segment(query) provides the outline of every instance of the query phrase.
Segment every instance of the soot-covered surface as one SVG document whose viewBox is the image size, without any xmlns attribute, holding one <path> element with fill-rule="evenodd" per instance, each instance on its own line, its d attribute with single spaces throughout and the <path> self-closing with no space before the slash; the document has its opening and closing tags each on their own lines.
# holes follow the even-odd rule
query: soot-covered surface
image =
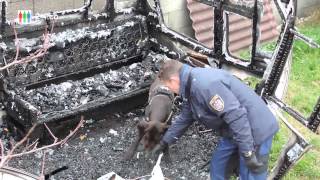
<svg viewBox="0 0 320 180">
<path fill-rule="evenodd" d="M 158 70 L 160 61 L 168 58 L 164 55 L 150 53 L 143 61 L 119 68 L 115 70 L 110 70 L 104 73 L 97 74 L 91 77 L 75 81 L 70 80 L 59 84 L 53 84 L 35 89 L 18 91 L 18 94 L 25 100 L 33 105 L 44 114 L 54 111 L 71 110 L 98 99 L 105 98 L 115 97 L 140 87 L 148 82 L 152 82 L 153 77 Z"/>
<path fill-rule="evenodd" d="M 112 171 L 125 178 L 133 178 L 144 175 L 150 174 L 155 163 L 153 160 L 146 158 L 145 153 L 141 153 L 138 160 L 136 156 L 133 160 L 127 161 L 121 161 L 123 154 L 133 140 L 136 135 L 136 124 L 143 116 L 143 110 L 139 109 L 126 114 L 117 114 L 108 116 L 103 120 L 98 121 L 92 120 L 88 120 L 85 126 L 69 141 L 67 145 L 61 148 L 55 148 L 47 151 L 46 172 L 50 172 L 63 166 L 68 166 L 69 169 L 59 173 L 50 179 L 96 179 L 101 176 Z M 160 163 L 165 176 L 171 179 L 207 179 L 208 171 L 208 166 L 203 167 L 210 158 L 218 138 L 211 133 L 199 134 L 196 129 L 200 128 L 194 125 L 190 127 L 183 137 L 174 145 L 170 147 L 170 151 L 173 164 L 169 164 L 164 160 Z M 34 174 L 39 174 L 42 157 L 41 153 L 37 153 L 12 160 L 9 165 L 14 167 L 23 169 Z"/>
</svg>

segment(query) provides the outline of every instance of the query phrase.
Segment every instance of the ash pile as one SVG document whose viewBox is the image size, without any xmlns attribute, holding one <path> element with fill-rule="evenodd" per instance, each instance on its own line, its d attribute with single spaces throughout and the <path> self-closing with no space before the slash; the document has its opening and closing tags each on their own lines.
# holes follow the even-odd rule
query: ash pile
<svg viewBox="0 0 320 180">
<path fill-rule="evenodd" d="M 4 151 L 8 151 L 11 147 L 10 142 L 11 139 L 12 141 L 12 133 L 9 131 L 6 119 L 6 114 L 3 106 L 1 102 L 0 104 L 0 138 L 3 144 L 4 150 Z"/>
<path fill-rule="evenodd" d="M 127 113 L 108 115 L 102 120 L 87 120 L 85 126 L 75 135 L 73 139 L 69 140 L 67 145 L 60 148 L 47 149 L 45 169 L 46 172 L 51 172 L 64 166 L 69 168 L 53 176 L 49 179 L 74 179 L 81 180 L 96 179 L 112 171 L 124 178 L 134 178 L 150 174 L 154 165 L 156 160 L 149 158 L 145 152 L 139 152 L 131 161 L 123 161 L 122 158 L 125 152 L 132 142 L 137 134 L 136 129 L 136 125 L 144 116 L 144 109 L 140 108 Z M 199 133 L 200 125 L 194 124 L 189 129 L 182 138 L 174 145 L 170 147 L 170 155 L 173 162 L 169 163 L 163 159 L 161 163 L 161 167 L 165 176 L 170 179 L 192 179 L 207 180 L 210 166 L 206 165 L 211 156 L 217 142 L 217 137 L 212 133 Z M 37 153 L 13 159 L 9 164 L 10 166 L 23 169 L 28 172 L 36 174 L 40 173 L 42 157 L 42 153 Z"/>
<path fill-rule="evenodd" d="M 69 80 L 59 84 L 52 84 L 34 89 L 26 90 L 21 89 L 18 93 L 22 98 L 33 105 L 44 114 L 54 111 L 71 110 L 88 103 L 102 98 L 112 98 L 136 89 L 140 87 L 146 86 L 152 82 L 159 68 L 159 63 L 168 58 L 164 55 L 156 54 L 152 52 L 142 61 L 126 66 L 122 66 L 121 68 L 94 75 L 94 76 L 75 81 Z"/>
</svg>

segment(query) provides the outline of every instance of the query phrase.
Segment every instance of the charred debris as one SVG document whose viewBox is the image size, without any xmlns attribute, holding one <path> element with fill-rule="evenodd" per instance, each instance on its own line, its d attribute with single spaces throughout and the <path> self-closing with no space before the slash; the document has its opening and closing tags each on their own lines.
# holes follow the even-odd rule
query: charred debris
<svg viewBox="0 0 320 180">
<path fill-rule="evenodd" d="M 144 105 L 147 99 L 148 88 L 159 68 L 160 62 L 167 58 L 174 58 L 193 65 L 204 64 L 189 56 L 185 49 L 199 53 L 206 57 L 207 66 L 222 68 L 226 66 L 234 67 L 244 72 L 258 76 L 262 79 L 255 91 L 270 104 L 275 106 L 277 111 L 284 111 L 315 132 L 319 125 L 319 101 L 310 117 L 306 118 L 277 98 L 275 92 L 296 37 L 315 47 L 314 42 L 299 33 L 295 28 L 295 23 L 297 11 L 297 0 L 273 0 L 282 20 L 281 29 L 275 50 L 270 57 L 262 57 L 257 55 L 258 27 L 257 15 L 260 4 L 256 1 L 251 5 L 231 1 L 213 0 L 197 0 L 214 8 L 214 48 L 209 48 L 195 40 L 177 32 L 167 27 L 164 22 L 160 0 L 154 0 L 154 7 L 145 0 L 137 0 L 133 8 L 115 10 L 115 0 L 107 0 L 103 10 L 98 13 L 93 13 L 89 10 L 93 0 L 89 0 L 82 8 L 44 14 L 35 17 L 34 23 L 24 26 L 14 26 L 14 22 L 8 22 L 6 16 L 7 10 L 5 1 L 1 1 L 1 36 L 0 49 L 2 66 L 8 65 L 16 59 L 27 57 L 43 47 L 43 32 L 50 33 L 49 48 L 43 56 L 35 58 L 29 62 L 10 67 L 1 71 L 1 99 L 13 128 L 18 128 L 25 133 L 33 124 L 54 123 L 61 123 L 67 119 L 81 115 L 91 115 L 99 111 L 106 113 L 113 113 L 136 108 Z M 92 133 L 93 138 L 86 142 L 71 141 L 72 146 L 84 161 L 74 164 L 74 168 L 79 168 L 79 171 L 73 170 L 71 174 L 88 175 L 81 163 L 86 162 L 87 166 L 91 166 L 89 162 L 95 160 L 100 162 L 95 164 L 95 171 L 106 164 L 112 168 L 121 167 L 122 172 L 131 175 L 137 175 L 130 171 L 131 166 L 118 164 L 115 152 L 124 148 L 129 138 L 133 136 L 134 132 L 129 130 L 143 114 L 137 113 L 134 119 L 115 116 L 119 119 L 125 119 L 120 124 L 110 123 L 120 134 L 119 138 L 99 137 L 103 134 L 89 129 L 83 135 Z M 249 62 L 232 56 L 228 50 L 228 12 L 232 12 L 252 20 L 252 47 L 251 58 Z M 280 179 L 295 164 L 311 146 L 291 125 L 287 124 L 294 134 L 284 149 L 276 166 L 270 176 L 274 179 Z M 79 159 L 71 150 L 63 150 L 53 156 L 52 162 L 59 164 L 56 160 L 61 158 L 67 161 Z M 191 158 L 193 152 L 204 155 L 203 159 L 208 159 L 209 147 L 190 150 L 191 156 L 177 157 L 178 162 Z M 119 145 L 113 151 L 105 153 L 102 159 L 85 154 L 98 154 L 104 151 L 112 144 Z M 188 174 L 188 166 L 181 163 L 174 170 L 182 174 Z M 145 172 L 142 164 L 132 164 L 139 174 Z M 5 127 L 1 127 L 1 140 L 9 137 L 5 131 Z M 97 139 L 105 142 L 104 138 L 109 142 L 103 145 L 93 144 Z M 112 158 L 112 162 L 101 162 L 105 158 Z M 197 172 L 203 167 L 197 166 L 191 172 Z M 204 177 L 200 173 L 189 177 Z M 23 161 L 17 161 L 12 164 L 18 166 Z M 91 178 L 95 178 L 93 174 L 98 172 L 89 172 Z M 193 141 L 187 138 L 182 144 Z M 90 128 L 100 128 L 89 123 Z M 202 140 L 196 141 L 200 148 Z M 55 164 L 51 164 L 48 168 L 54 168 Z M 20 39 L 17 44 L 15 35 Z M 102 123 L 93 121 L 96 124 Z M 79 153 L 84 150 L 84 154 Z M 182 45 L 184 50 L 180 49 Z"/>
</svg>

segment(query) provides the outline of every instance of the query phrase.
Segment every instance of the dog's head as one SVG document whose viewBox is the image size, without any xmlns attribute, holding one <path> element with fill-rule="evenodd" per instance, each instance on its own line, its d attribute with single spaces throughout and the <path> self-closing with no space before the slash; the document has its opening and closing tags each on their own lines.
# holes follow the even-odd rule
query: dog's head
<svg viewBox="0 0 320 180">
<path fill-rule="evenodd" d="M 148 122 L 144 121 L 144 122 L 139 124 L 140 128 L 142 127 L 143 129 L 144 135 L 141 142 L 142 142 L 143 145 L 145 150 L 150 151 L 158 144 L 159 144 L 162 137 L 166 130 L 167 130 L 168 126 L 166 123 L 162 123 L 153 121 Z"/>
</svg>

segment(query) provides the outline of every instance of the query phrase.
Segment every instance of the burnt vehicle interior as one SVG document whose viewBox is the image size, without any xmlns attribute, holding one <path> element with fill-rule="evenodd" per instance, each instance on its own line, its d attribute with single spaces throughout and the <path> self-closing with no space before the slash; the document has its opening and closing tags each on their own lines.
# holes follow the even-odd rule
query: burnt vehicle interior
<svg viewBox="0 0 320 180">
<path fill-rule="evenodd" d="M 16 25 L 7 19 L 7 1 L 1 1 L 1 42 L 0 51 L 2 55 L 1 66 L 5 66 L 14 61 L 15 57 L 24 58 L 44 47 L 43 31 L 51 34 L 46 54 L 30 62 L 9 67 L 1 72 L 1 100 L 10 117 L 9 122 L 23 134 L 34 124 L 53 123 L 60 122 L 83 115 L 90 116 L 95 116 L 96 112 L 111 113 L 129 110 L 145 104 L 149 87 L 159 69 L 162 60 L 167 58 L 176 59 L 194 66 L 229 69 L 234 68 L 243 73 L 262 78 L 255 90 L 270 106 L 274 106 L 287 113 L 314 132 L 318 129 L 320 121 L 320 97 L 312 114 L 306 118 L 280 100 L 275 94 L 278 84 L 292 48 L 295 38 L 302 40 L 312 47 L 317 46 L 313 41 L 299 33 L 295 27 L 297 4 L 297 0 L 273 0 L 276 6 L 282 22 L 281 29 L 274 52 L 269 56 L 263 57 L 257 55 L 258 27 L 257 17 L 259 5 L 257 1 L 252 6 L 240 5 L 228 0 L 196 0 L 210 6 L 214 9 L 214 28 L 212 32 L 214 36 L 213 48 L 208 47 L 194 39 L 172 29 L 165 24 L 160 1 L 137 0 L 132 7 L 120 10 L 115 10 L 115 0 L 106 0 L 105 5 L 100 12 L 91 12 L 90 7 L 95 0 L 88 0 L 82 8 L 53 12 L 36 16 L 34 21 L 30 24 L 24 25 Z M 228 49 L 228 29 L 229 25 L 228 16 L 231 12 L 252 20 L 252 40 L 251 57 L 249 61 L 234 56 Z M 295 136 L 282 152 L 278 165 L 270 174 L 270 179 L 281 179 L 292 167 L 311 147 L 309 143 L 300 133 L 283 118 L 282 119 Z M 14 27 L 20 39 L 18 53 L 15 42 L 15 36 Z M 197 52 L 199 56 L 192 54 Z"/>
</svg>

